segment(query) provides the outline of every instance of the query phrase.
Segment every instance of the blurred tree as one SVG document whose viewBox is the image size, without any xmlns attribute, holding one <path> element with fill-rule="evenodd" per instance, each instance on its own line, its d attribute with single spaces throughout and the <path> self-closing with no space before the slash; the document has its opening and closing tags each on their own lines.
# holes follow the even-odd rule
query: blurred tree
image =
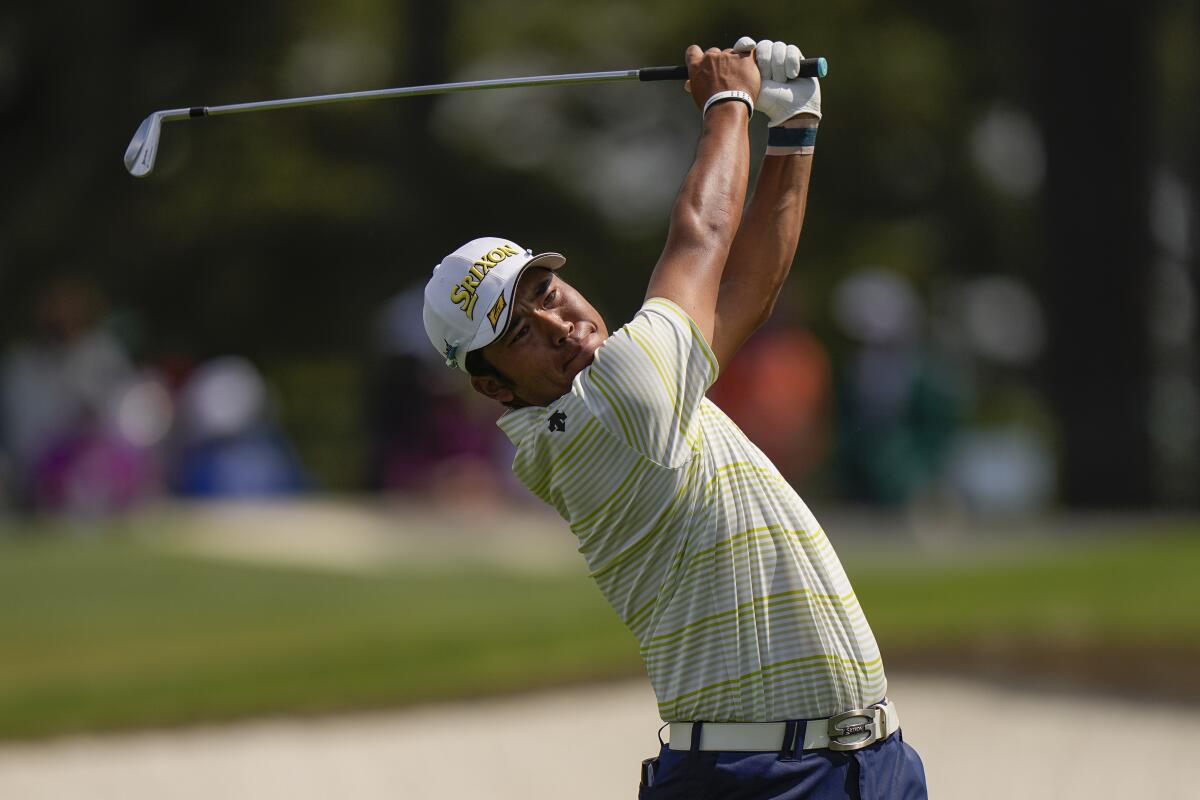
<svg viewBox="0 0 1200 800">
<path fill-rule="evenodd" d="M 1148 501 L 1146 285 L 1146 201 L 1154 144 L 1147 127 L 1159 102 L 1142 57 L 1162 40 L 1194 71 L 1195 3 L 1172 0 L 1183 23 L 1151 35 L 1147 10 L 1084 5 L 933 2 L 904 8 L 874 0 L 806 7 L 675 0 L 649 5 L 631 0 L 440 3 L 377 0 L 178 4 L 116 0 L 102 5 L 17 4 L 0 11 L 0 230 L 0 336 L 9 341 L 23 329 L 31 296 L 56 271 L 71 271 L 93 280 L 147 332 L 145 355 L 237 353 L 287 367 L 288 385 L 326 374 L 354 386 L 375 308 L 402 288 L 423 281 L 438 258 L 470 236 L 500 232 L 532 247 L 559 249 L 570 258 L 571 277 L 618 324 L 631 314 L 664 240 L 669 204 L 689 162 L 699 122 L 689 98 L 668 85 L 523 90 L 276 112 L 168 125 L 156 173 L 142 182 L 127 176 L 118 160 L 138 122 L 152 109 L 481 77 L 678 63 L 688 42 L 729 45 L 740 35 L 791 37 L 832 63 L 805 239 L 787 293 L 837 358 L 843 354 L 827 308 L 833 286 L 849 271 L 874 264 L 893 268 L 930 293 L 957 279 L 1000 272 L 1040 279 L 1053 328 L 1046 380 L 1063 428 L 1064 492 L 1072 504 L 1139 504 Z M 973 133 L 997 106 L 1023 111 L 1036 98 L 1048 159 L 1046 192 L 1004 197 L 981 179 L 970 155 Z M 1194 80 L 1174 88 L 1175 149 L 1196 193 Z M 751 137 L 761 147 L 764 126 L 756 120 Z M 1118 53 L 1121 69 L 1097 74 Z"/>
<path fill-rule="evenodd" d="M 1044 283 L 1049 325 L 1047 385 L 1059 417 L 1062 434 L 1062 498 L 1072 506 L 1142 507 L 1152 500 L 1148 402 L 1149 381 L 1148 286 L 1150 247 L 1148 213 L 1153 84 L 1149 79 L 1151 3 L 1141 5 L 1141 13 L 1130 14 L 1127 5 L 1071 1 L 1036 4 L 1039 62 L 1039 108 L 1047 149 L 1045 234 L 1048 242 Z"/>
</svg>

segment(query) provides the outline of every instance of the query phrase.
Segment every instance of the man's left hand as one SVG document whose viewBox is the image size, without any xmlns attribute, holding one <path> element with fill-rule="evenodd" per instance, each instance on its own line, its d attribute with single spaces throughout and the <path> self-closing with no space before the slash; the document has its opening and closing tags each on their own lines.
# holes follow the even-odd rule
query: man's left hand
<svg viewBox="0 0 1200 800">
<path fill-rule="evenodd" d="M 800 62 L 803 57 L 798 47 L 780 41 L 762 40 L 756 43 L 751 37 L 745 36 L 738 40 L 733 49 L 737 53 L 753 52 L 762 77 L 762 82 L 756 108 L 768 116 L 768 127 L 775 127 L 800 114 L 809 114 L 821 119 L 821 94 L 818 80 L 814 78 L 798 78 Z"/>
</svg>

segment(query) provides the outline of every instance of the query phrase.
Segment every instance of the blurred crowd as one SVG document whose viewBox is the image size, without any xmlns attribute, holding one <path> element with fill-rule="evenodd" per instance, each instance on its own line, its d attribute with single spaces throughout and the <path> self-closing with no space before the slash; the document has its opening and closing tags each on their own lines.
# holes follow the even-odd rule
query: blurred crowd
<svg viewBox="0 0 1200 800">
<path fill-rule="evenodd" d="M 11 508 L 91 515 L 124 511 L 169 493 L 191 497 L 238 496 L 297 492 L 310 486 L 299 460 L 279 429 L 271 412 L 267 388 L 257 369 L 243 357 L 223 357 L 193 363 L 175 356 L 140 363 L 133 358 L 130 345 L 97 288 L 85 281 L 65 278 L 53 281 L 41 291 L 32 310 L 29 335 L 9 348 L 0 363 L 0 486 Z"/>
<path fill-rule="evenodd" d="M 422 286 L 414 285 L 387 301 L 377 315 L 359 397 L 339 396 L 339 402 L 354 405 L 363 434 L 349 459 L 359 465 L 337 476 L 319 474 L 304 456 L 308 434 L 304 420 L 288 420 L 288 400 L 250 359 L 232 354 L 202 360 L 177 354 L 143 353 L 95 286 L 78 279 L 58 279 L 44 286 L 32 310 L 28 334 L 7 349 L 0 364 L 0 486 L 9 509 L 91 515 L 121 512 L 168 495 L 190 498 L 262 497 L 325 489 L 379 491 L 450 504 L 519 502 L 525 496 L 508 471 L 512 448 L 494 424 L 500 410 L 481 398 L 429 348 L 420 320 Z M 872 266 L 850 273 L 835 287 L 829 310 L 835 333 L 819 337 L 787 302 L 724 370 L 710 395 L 807 495 L 890 508 L 919 504 L 948 505 L 981 513 L 1025 513 L 1043 508 L 1054 500 L 1056 464 L 1050 415 L 1024 375 L 1043 349 L 1044 327 L 1036 296 L 1021 283 L 1008 277 L 982 277 L 929 294 L 897 271 Z"/>
</svg>

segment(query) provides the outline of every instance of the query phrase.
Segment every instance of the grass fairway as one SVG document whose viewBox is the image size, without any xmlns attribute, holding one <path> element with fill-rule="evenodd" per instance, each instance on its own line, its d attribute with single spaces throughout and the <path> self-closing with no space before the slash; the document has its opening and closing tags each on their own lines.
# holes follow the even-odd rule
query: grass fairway
<svg viewBox="0 0 1200 800">
<path fill-rule="evenodd" d="M 277 712 L 297 713 L 402 704 L 638 673 L 636 643 L 586 577 L 475 571 L 345 575 L 241 565 L 168 555 L 127 540 L 85 541 L 57 538 L 0 543 L 0 738 L 20 738 L 78 730 L 175 724 Z"/>
<path fill-rule="evenodd" d="M 882 573 L 868 566 L 850 572 L 856 592 L 878 637 L 888 667 L 948 669 L 1019 681 L 1046 681 L 1076 689 L 1090 689 L 1173 700 L 1200 701 L 1200 689 L 1194 679 L 1200 641 L 1200 524 L 1183 524 L 1130 532 L 1098 541 L 1074 540 L 1024 558 L 922 567 L 912 565 Z"/>
<path fill-rule="evenodd" d="M 1081 540 L 1020 561 L 1007 558 L 998 563 L 944 564 L 923 568 L 910 565 L 897 572 L 880 573 L 868 565 L 852 573 L 856 591 L 874 627 L 886 629 L 889 638 L 924 645 L 983 636 L 1064 642 L 1068 640 L 1153 645 L 1167 641 L 1200 645 L 1200 527 L 1182 527 L 1091 542 Z"/>
<path fill-rule="evenodd" d="M 53 534 L 0 538 L 0 738 L 27 738 L 74 731 L 170 725 L 275 713 L 302 713 L 389 706 L 641 673 L 635 643 L 582 570 L 569 575 L 504 571 L 502 567 L 387 569 L 360 575 L 247 565 L 167 553 L 129 536 L 74 537 Z M 904 667 L 968 668 L 1021 677 L 1048 676 L 1170 695 L 1186 686 L 1200 652 L 1200 528 L 1192 525 L 1094 541 L 1079 540 L 1029 556 L 926 562 L 913 558 L 885 570 L 865 559 L 850 559 L 849 571 L 892 671 Z"/>
</svg>

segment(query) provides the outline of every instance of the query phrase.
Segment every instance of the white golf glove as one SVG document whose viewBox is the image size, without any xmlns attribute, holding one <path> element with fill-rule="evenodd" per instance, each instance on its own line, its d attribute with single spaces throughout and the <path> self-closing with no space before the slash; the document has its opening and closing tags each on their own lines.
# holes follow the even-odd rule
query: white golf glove
<svg viewBox="0 0 1200 800">
<path fill-rule="evenodd" d="M 733 51 L 741 54 L 755 49 L 755 58 L 760 70 L 762 82 L 756 108 L 768 115 L 768 127 L 777 127 L 797 114 L 806 113 L 821 119 L 821 96 L 819 82 L 814 78 L 798 78 L 800 62 L 803 56 L 800 50 L 794 45 L 764 39 L 756 43 L 751 37 L 745 36 L 736 41 Z"/>
</svg>

